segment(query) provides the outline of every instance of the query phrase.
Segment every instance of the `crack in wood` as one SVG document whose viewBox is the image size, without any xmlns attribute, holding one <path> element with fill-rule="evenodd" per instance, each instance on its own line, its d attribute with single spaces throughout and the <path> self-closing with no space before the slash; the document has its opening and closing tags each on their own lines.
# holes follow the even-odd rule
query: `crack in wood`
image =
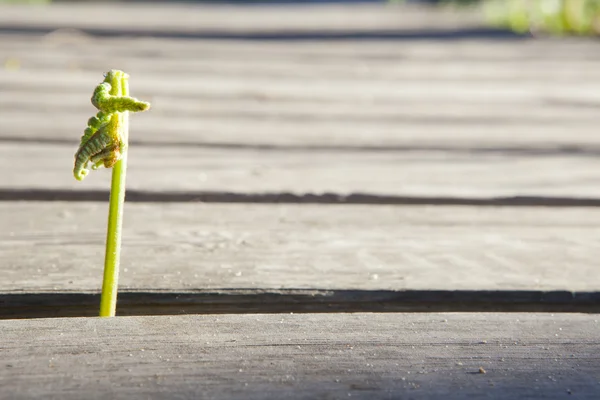
<svg viewBox="0 0 600 400">
<path fill-rule="evenodd" d="M 287 192 L 259 193 L 244 193 L 213 191 L 164 191 L 158 192 L 130 189 L 127 193 L 127 201 L 141 203 L 187 203 L 191 202 L 212 203 L 243 203 L 266 204 L 338 204 L 361 205 L 427 205 L 450 206 L 477 206 L 498 207 L 502 206 L 521 207 L 600 207 L 600 199 L 587 197 L 527 196 L 494 197 L 488 198 L 475 198 L 440 196 L 413 196 L 379 195 L 364 193 L 341 194 L 337 193 L 303 193 L 299 194 Z M 0 189 L 0 201 L 50 201 L 91 202 L 108 201 L 109 192 L 102 190 L 84 190 L 80 191 L 53 189 L 5 189 Z"/>
<path fill-rule="evenodd" d="M 600 292 L 536 291 L 501 290 L 497 291 L 437 290 L 338 290 L 316 289 L 235 289 L 209 290 L 188 291 L 124 290 L 119 293 L 117 314 L 123 316 L 202 314 L 299 313 L 414 312 L 559 312 L 600 313 Z M 14 292 L 0 293 L 0 319 L 14 319 L 60 317 L 84 317 L 97 315 L 100 293 L 64 292 Z"/>
<path fill-rule="evenodd" d="M 121 27 L 117 28 L 105 28 L 83 27 L 73 28 L 85 35 L 104 38 L 123 37 L 173 39 L 233 40 L 258 41 L 331 41 L 362 40 L 382 41 L 389 40 L 439 40 L 444 41 L 463 40 L 469 38 L 480 38 L 504 40 L 525 40 L 531 38 L 531 34 L 518 34 L 506 29 L 480 27 L 449 29 L 369 29 L 361 30 L 357 29 L 337 30 L 320 29 L 308 30 L 259 30 L 252 32 L 234 32 L 225 30 L 207 29 L 193 31 L 189 30 L 148 29 L 140 28 L 129 29 Z M 46 35 L 65 27 L 48 25 L 44 26 L 35 26 L 5 23 L 0 28 L 0 35 Z"/>
</svg>

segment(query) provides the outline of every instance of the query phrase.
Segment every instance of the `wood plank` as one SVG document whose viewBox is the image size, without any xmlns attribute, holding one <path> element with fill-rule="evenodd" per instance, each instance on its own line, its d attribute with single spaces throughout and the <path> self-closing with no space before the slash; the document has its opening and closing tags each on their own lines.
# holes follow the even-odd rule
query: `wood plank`
<svg viewBox="0 0 600 400">
<path fill-rule="evenodd" d="M 472 12 L 459 13 L 453 12 L 443 12 L 431 13 L 428 8 L 373 4 L 344 4 L 298 5 L 288 4 L 277 7 L 267 4 L 238 5 L 177 4 L 128 4 L 124 3 L 98 4 L 62 4 L 58 3 L 35 8 L 3 5 L 0 9 L 0 23 L 6 26 L 92 28 L 109 30 L 158 31 L 193 33 L 220 31 L 244 33 L 261 32 L 287 32 L 291 31 L 314 32 L 326 31 L 403 29 L 407 31 L 413 29 L 455 29 L 459 27 L 479 27 L 483 26 L 481 16 Z"/>
<path fill-rule="evenodd" d="M 298 96 L 304 99 L 320 100 L 345 99 L 368 100 L 374 101 L 381 100 L 400 101 L 432 99 L 437 100 L 449 100 L 453 99 L 474 102 L 478 100 L 499 101 L 504 103 L 514 100 L 531 101 L 549 97 L 559 97 L 569 87 L 571 91 L 565 95 L 567 99 L 585 99 L 596 102 L 600 97 L 595 91 L 598 86 L 598 82 L 572 81 L 557 81 L 547 86 L 546 82 L 525 80 L 508 84 L 504 81 L 468 82 L 468 73 L 463 80 L 427 81 L 427 75 L 422 75 L 419 80 L 404 81 L 366 77 L 359 79 L 343 76 L 333 80 L 326 76 L 314 77 L 308 83 L 296 77 L 280 77 L 275 80 L 267 75 L 248 77 L 238 75 L 221 77 L 216 74 L 205 76 L 197 75 L 163 77 L 159 74 L 145 74 L 135 77 L 137 96 L 149 92 L 156 94 L 175 96 L 192 97 L 202 94 L 229 96 L 233 93 L 259 93 L 265 98 Z M 21 81 L 33 87 L 54 92 L 62 86 L 67 90 L 71 88 L 85 88 L 89 98 L 93 85 L 102 80 L 101 74 L 108 69 L 98 68 L 94 71 L 71 72 L 63 70 L 57 71 L 22 71 L 4 72 L 0 74 L 0 83 L 6 85 Z"/>
<path fill-rule="evenodd" d="M 484 105 L 476 104 L 477 96 L 465 96 L 464 101 L 449 103 L 430 92 L 429 100 L 422 94 L 408 102 L 390 98 L 379 98 L 374 101 L 358 98 L 334 97 L 328 99 L 305 96 L 275 97 L 267 96 L 263 98 L 246 94 L 242 91 L 228 95 L 212 95 L 208 93 L 197 93 L 184 99 L 172 94 L 160 94 L 146 90 L 135 94 L 138 98 L 146 98 L 153 103 L 153 111 L 143 115 L 154 123 L 168 120 L 176 127 L 178 119 L 185 120 L 193 119 L 198 125 L 207 122 L 229 119 L 230 123 L 254 123 L 268 120 L 283 123 L 296 122 L 301 124 L 327 122 L 341 125 L 345 122 L 367 124 L 375 127 L 381 123 L 411 124 L 425 126 L 448 124 L 470 125 L 488 123 L 497 123 L 507 127 L 537 124 L 541 127 L 558 123 L 577 125 L 597 122 L 597 112 L 594 101 L 577 103 L 575 99 L 559 96 L 538 97 L 534 99 L 516 98 L 512 102 L 504 98 L 490 99 Z M 2 118 L 10 121 L 33 119 L 43 119 L 57 115 L 74 118 L 93 113 L 89 94 L 81 90 L 71 93 L 64 92 L 57 97 L 58 88 L 51 90 L 32 91 L 20 89 L 7 90 L 0 93 L 0 107 L 10 113 Z M 415 84 L 428 87 L 425 78 Z M 91 78 L 88 86 L 95 87 Z M 16 125 L 13 129 L 25 130 Z M 417 93 L 414 85 L 411 90 Z"/>
<path fill-rule="evenodd" d="M 247 194 L 292 193 L 297 195 L 331 193 L 344 196 L 355 193 L 365 193 L 377 196 L 445 196 L 470 199 L 518 196 L 536 196 L 578 198 L 600 198 L 600 187 L 592 183 L 600 180 L 600 172 L 596 167 L 595 157 L 600 150 L 596 147 L 584 149 L 539 148 L 535 149 L 504 148 L 454 149 L 385 148 L 365 149 L 301 149 L 243 146 L 236 147 L 148 146 L 134 144 L 130 150 L 128 180 L 128 189 L 156 192 L 230 192 Z M 76 181 L 72 175 L 72 162 L 76 146 L 8 142 L 0 144 L 0 169 L 8 171 L 0 176 L 0 189 L 33 189 L 86 191 L 102 189 L 108 191 L 111 171 L 105 169 L 94 171 L 82 182 Z M 132 138 L 144 134 L 134 127 L 131 132 Z"/>
<path fill-rule="evenodd" d="M 350 77 L 356 78 L 412 80 L 427 77 L 433 80 L 462 79 L 466 84 L 481 80 L 504 81 L 527 79 L 535 81 L 571 81 L 597 77 L 599 73 L 595 67 L 599 60 L 593 56 L 599 46 L 597 42 L 581 40 L 536 39 L 535 41 L 510 42 L 476 39 L 455 43 L 439 41 L 418 41 L 392 45 L 380 42 L 349 41 L 333 45 L 322 41 L 313 41 L 305 43 L 288 43 L 199 40 L 195 41 L 127 38 L 105 39 L 89 36 L 81 37 L 71 32 L 58 32 L 50 35 L 29 37 L 0 36 L 0 48 L 8 59 L 18 63 L 8 70 L 13 73 L 17 70 L 39 71 L 45 69 L 57 72 L 97 71 L 112 68 L 113 64 L 126 65 L 128 71 L 134 71 L 136 76 L 144 74 L 149 75 L 173 72 L 190 79 L 202 75 L 234 75 L 302 78 L 325 77 L 333 80 Z M 75 82 L 63 82 L 72 88 Z M 469 80 L 463 79 L 466 73 L 471 75 Z M 60 82 L 54 82 L 58 88 Z"/>
<path fill-rule="evenodd" d="M 369 55 L 362 43 L 345 45 L 344 56 L 339 60 L 317 59 L 311 52 L 322 53 L 327 49 L 321 44 L 287 46 L 288 59 L 275 59 L 280 49 L 266 45 L 224 43 L 216 57 L 199 54 L 196 58 L 176 59 L 147 50 L 141 59 L 124 56 L 110 57 L 111 62 L 125 65 L 135 78 L 135 94 L 153 102 L 154 109 L 135 122 L 144 133 L 143 140 L 153 142 L 176 141 L 202 142 L 349 145 L 459 145 L 553 144 L 566 146 L 599 143 L 592 129 L 599 124 L 597 109 L 600 99 L 597 84 L 598 62 L 587 55 L 597 53 L 597 42 L 578 47 L 570 59 L 556 58 L 540 62 L 521 59 L 532 50 L 531 46 L 511 42 L 513 52 L 500 60 L 472 61 L 473 54 L 500 52 L 508 45 L 473 41 L 467 44 L 436 44 L 411 61 L 412 47 L 396 46 L 404 50 L 392 58 L 385 58 L 385 48 Z M 71 139 L 94 110 L 89 104 L 90 90 L 99 79 L 99 72 L 109 68 L 106 58 L 88 60 L 85 68 L 77 67 L 95 48 L 88 43 L 57 59 L 52 57 L 56 45 L 48 44 L 44 53 L 23 45 L 24 54 L 40 53 L 37 64 L 25 58 L 20 71 L 0 70 L 0 86 L 3 90 L 0 106 L 7 111 L 0 116 L 0 134 L 5 138 L 52 138 Z M 240 66 L 240 59 L 259 49 L 269 55 L 264 64 Z M 444 69 L 436 58 L 447 54 L 449 46 L 455 53 L 454 59 L 443 61 Z M 548 50 L 551 42 L 538 45 L 546 50 L 546 54 L 559 54 Z M 204 71 L 195 60 L 204 60 Z M 175 64 L 183 66 L 168 74 Z M 110 49 L 116 43 L 108 43 L 103 48 Z M 8 56 L 19 60 L 23 54 Z M 129 48 L 138 46 L 130 41 Z"/>
<path fill-rule="evenodd" d="M 284 117 L 269 118 L 264 115 L 254 119 L 223 115 L 210 117 L 200 114 L 195 117 L 178 117 L 176 121 L 163 115 L 159 109 L 135 118 L 131 129 L 141 132 L 131 140 L 150 143 L 229 144 L 329 147 L 345 146 L 358 147 L 414 146 L 432 150 L 440 147 L 471 148 L 517 147 L 526 151 L 530 148 L 558 147 L 583 149 L 600 144 L 600 140 L 589 121 L 576 121 L 567 118 L 561 121 L 555 116 L 551 124 L 540 121 L 514 123 L 501 117 L 488 120 L 469 119 L 470 110 L 467 106 L 458 118 L 411 117 L 404 121 L 400 117 L 393 121 L 378 121 L 374 118 L 361 123 L 354 118 L 347 120 L 343 116 L 337 119 L 333 116 L 323 120 L 297 118 L 288 120 Z M 42 111 L 14 111 L 3 113 L 0 119 L 0 131 L 4 140 L 55 140 L 72 142 L 76 145 L 88 119 L 94 113 L 91 108 L 85 111 L 46 113 Z M 568 115 L 571 111 L 563 109 L 559 115 Z M 88 103 L 89 97 L 81 95 L 81 100 Z M 427 113 L 432 113 L 430 106 L 423 106 Z M 473 106 L 474 113 L 480 107 Z"/>
<path fill-rule="evenodd" d="M 334 398 L 387 399 L 403 397 L 465 399 L 490 397 L 496 399 L 562 399 L 570 395 L 591 400 L 597 395 L 600 345 L 598 318 L 594 315 L 560 314 L 484 314 L 391 314 L 251 315 L 158 317 L 84 318 L 0 321 L 2 399 L 22 398 L 161 398 L 295 399 Z"/>
<path fill-rule="evenodd" d="M 330 70 L 346 75 L 402 76 L 402 73 L 413 73 L 417 75 L 425 69 L 435 77 L 440 76 L 456 77 L 467 72 L 492 78 L 509 74 L 520 77 L 563 79 L 598 74 L 592 67 L 600 60 L 595 51 L 600 44 L 592 40 L 572 38 L 538 38 L 534 40 L 500 41 L 476 37 L 456 42 L 439 40 L 416 41 L 370 41 L 350 40 L 333 43 L 325 40 L 295 41 L 189 40 L 135 37 L 104 38 L 75 31 L 59 29 L 47 35 L 0 35 L 0 47 L 6 57 L 17 58 L 22 68 L 41 68 L 80 70 L 94 70 L 108 64 L 106 57 L 111 56 L 115 62 L 132 64 L 128 68 L 150 72 L 166 67 L 172 70 L 191 74 L 195 70 L 213 66 L 212 72 L 236 70 L 251 74 L 264 69 L 281 73 L 281 69 L 291 64 L 301 65 L 301 69 L 286 71 L 293 76 L 301 76 L 314 70 Z M 152 59 L 161 61 L 157 65 L 141 63 Z M 558 65 L 570 65 L 570 70 L 554 68 Z M 241 56 L 247 64 L 237 63 Z"/>
<path fill-rule="evenodd" d="M 4 46 L 8 59 L 19 63 L 19 71 L 0 70 L 0 86 L 5 94 L 0 104 L 7 111 L 0 119 L 0 131 L 4 137 L 69 138 L 80 126 L 75 122 L 89 117 L 89 90 L 98 79 L 98 72 L 122 64 L 135 76 L 135 93 L 154 102 L 154 110 L 139 123 L 145 133 L 145 140 L 158 141 L 168 138 L 202 142 L 218 140 L 226 143 L 270 142 L 328 144 L 419 143 L 476 141 L 494 144 L 512 142 L 556 143 L 566 145 L 589 143 L 598 139 L 589 133 L 598 123 L 596 108 L 600 101 L 595 83 L 598 73 L 597 42 L 581 40 L 500 41 L 472 40 L 457 42 L 424 41 L 402 43 L 349 41 L 332 45 L 326 42 L 291 43 L 141 39 L 99 39 L 66 31 L 40 37 L 0 37 L 0 46 Z M 183 105 L 174 105 L 179 95 L 187 98 Z M 48 114 L 52 115 L 53 125 L 47 126 Z M 173 128 L 173 116 L 179 119 Z M 62 94 L 59 102 L 54 92 Z"/>
<path fill-rule="evenodd" d="M 175 95 L 151 93 L 147 91 L 135 95 L 152 101 L 154 108 L 144 118 L 154 123 L 169 123 L 176 127 L 179 122 L 193 121 L 198 125 L 221 121 L 224 126 L 227 118 L 232 124 L 275 122 L 285 125 L 295 122 L 301 125 L 330 124 L 342 125 L 350 123 L 371 127 L 395 123 L 401 126 L 411 124 L 417 127 L 448 124 L 470 126 L 496 123 L 508 128 L 537 124 L 541 128 L 558 123 L 573 126 L 596 123 L 598 119 L 594 101 L 577 103 L 575 99 L 556 97 L 540 97 L 535 99 L 519 98 L 511 102 L 504 98 L 491 99 L 485 104 L 476 104 L 477 96 L 465 97 L 463 102 L 449 103 L 440 98 L 413 98 L 410 102 L 381 98 L 374 101 L 358 98 L 339 98 L 321 99 L 304 97 L 275 98 L 244 95 L 242 90 L 237 94 L 223 95 L 199 94 L 183 99 Z M 12 122 L 14 127 L 7 126 L 3 137 L 26 129 L 16 124 L 18 120 L 26 124 L 28 119 L 44 120 L 52 116 L 76 119 L 93 113 L 88 93 L 65 93 L 57 97 L 58 90 L 33 92 L 22 90 L 7 90 L 0 94 L 0 106 L 10 114 L 3 117 L 3 123 Z M 424 81 L 416 83 L 425 88 L 429 85 Z M 150 136 L 156 136 L 156 129 L 150 132 Z M 95 86 L 90 79 L 90 87 Z"/>
<path fill-rule="evenodd" d="M 600 209 L 515 208 L 358 206 L 207 204 L 151 204 L 129 203 L 125 214 L 121 282 L 121 289 L 182 291 L 198 289 L 246 289 L 475 290 L 560 290 L 590 292 L 600 290 L 600 277 L 597 270 Z M 0 290 L 4 293 L 70 292 L 97 292 L 101 284 L 107 203 L 3 202 L 0 206 L 0 218 L 5 228 L 0 233 Z"/>
</svg>

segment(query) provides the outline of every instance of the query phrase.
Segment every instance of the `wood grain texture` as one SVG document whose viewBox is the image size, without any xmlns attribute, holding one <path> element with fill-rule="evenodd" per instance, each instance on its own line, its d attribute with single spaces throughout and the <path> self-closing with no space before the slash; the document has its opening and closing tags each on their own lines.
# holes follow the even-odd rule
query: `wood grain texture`
<svg viewBox="0 0 600 400">
<path fill-rule="evenodd" d="M 460 14 L 455 12 L 431 13 L 428 9 L 420 7 L 401 7 L 363 4 L 297 5 L 287 4 L 276 6 L 267 4 L 246 6 L 242 5 L 170 4 L 84 4 L 59 4 L 37 8 L 8 6 L 4 5 L 0 9 L 0 22 L 7 26 L 43 27 L 96 28 L 111 30 L 125 29 L 137 32 L 150 30 L 186 33 L 220 31 L 246 33 L 272 31 L 282 33 L 292 31 L 310 32 L 350 30 L 421 29 L 451 29 L 482 26 L 480 14 L 467 12 Z M 298 18 L 298 13 L 303 14 L 304 18 Z M 133 15 L 138 17 L 134 19 L 129 19 Z M 119 12 L 114 11 L 118 7 Z"/>
<path fill-rule="evenodd" d="M 121 39 L 103 39 L 60 33 L 15 39 L 11 36 L 0 36 L 0 44 L 6 65 L 17 63 L 18 69 L 0 69 L 0 105 L 4 111 L 0 116 L 0 138 L 72 139 L 78 135 L 93 109 L 89 103 L 91 89 L 100 79 L 100 73 L 118 64 L 132 75 L 132 94 L 153 102 L 153 110 L 134 121 L 142 140 L 147 142 L 232 143 L 299 145 L 407 146 L 568 146 L 599 145 L 593 128 L 600 123 L 597 111 L 600 101 L 598 43 L 589 41 L 557 40 L 489 41 L 478 39 L 456 42 L 422 41 L 397 43 L 352 41 L 336 44 L 320 42 L 283 43 L 197 40 Z"/>
<path fill-rule="evenodd" d="M 96 398 L 151 398 L 304 399 L 327 398 L 391 399 L 404 398 L 434 399 L 442 397 L 454 399 L 490 398 L 512 400 L 518 398 L 537 399 L 596 398 L 599 389 L 600 351 L 598 316 L 533 314 L 483 314 L 429 314 L 245 315 L 214 316 L 91 318 L 0 321 L 0 379 L 2 399 L 55 398 L 65 399 Z"/>
<path fill-rule="evenodd" d="M 126 205 L 123 243 L 121 288 L 138 290 L 249 289 L 470 290 L 541 290 L 597 291 L 600 287 L 597 269 L 600 209 L 432 207 L 284 205 L 168 204 L 130 204 Z M 97 292 L 101 283 L 107 210 L 106 203 L 5 203 L 0 203 L 0 219 L 5 227 L 0 234 L 0 290 L 5 293 L 68 292 Z"/>
<path fill-rule="evenodd" d="M 248 194 L 276 193 L 311 194 L 334 193 L 338 195 L 365 193 L 372 195 L 409 196 L 448 196 L 460 198 L 485 198 L 519 196 L 552 196 L 578 198 L 600 198 L 600 173 L 596 159 L 600 148 L 574 149 L 449 149 L 429 150 L 416 148 L 340 149 L 301 149 L 242 146 L 237 147 L 171 146 L 163 145 L 137 146 L 133 143 L 129 152 L 128 189 L 155 192 L 228 192 Z M 0 188 L 87 191 L 110 188 L 110 171 L 105 169 L 94 171 L 82 182 L 74 180 L 71 170 L 76 146 L 46 144 L 0 142 L 0 169 L 7 171 L 0 176 Z M 134 136 L 138 130 L 134 128 L 130 131 Z"/>
</svg>

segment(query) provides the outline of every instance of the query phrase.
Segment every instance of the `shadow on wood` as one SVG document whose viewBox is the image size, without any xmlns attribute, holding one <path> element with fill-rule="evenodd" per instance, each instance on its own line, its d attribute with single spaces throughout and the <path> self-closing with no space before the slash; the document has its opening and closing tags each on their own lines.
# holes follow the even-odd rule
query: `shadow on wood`
<svg viewBox="0 0 600 400">
<path fill-rule="evenodd" d="M 410 290 L 404 291 L 378 290 L 329 290 L 293 289 L 269 290 L 231 289 L 227 290 L 164 291 L 124 291 L 119 294 L 117 314 L 124 316 L 202 314 L 301 313 L 411 312 L 569 312 L 600 313 L 600 292 L 536 291 L 451 291 Z M 97 315 L 100 296 L 95 293 L 58 293 L 10 293 L 0 294 L 0 319 L 42 318 L 51 317 L 80 317 Z"/>
<path fill-rule="evenodd" d="M 310 193 L 298 194 L 285 192 L 277 193 L 243 193 L 200 191 L 191 191 L 179 192 L 165 191 L 157 192 L 141 190 L 127 190 L 127 202 L 150 203 L 180 203 L 184 202 L 219 203 L 283 204 L 323 204 L 386 205 L 428 205 L 451 206 L 477 206 L 498 207 L 502 206 L 525 207 L 600 207 L 600 198 L 578 198 L 543 196 L 524 196 L 481 198 L 467 198 L 443 196 L 401 196 L 360 193 L 342 194 L 332 193 L 314 194 Z M 59 201 L 100 202 L 108 200 L 109 194 L 108 190 L 90 190 L 80 191 L 53 189 L 0 189 L 0 201 Z"/>
<path fill-rule="evenodd" d="M 81 32 L 87 35 L 99 37 L 146 37 L 166 39 L 228 40 L 265 41 L 342 41 L 346 40 L 359 41 L 381 41 L 392 40 L 396 41 L 417 40 L 448 40 L 481 39 L 526 39 L 531 35 L 522 35 L 514 33 L 508 30 L 492 28 L 437 29 L 419 30 L 401 30 L 389 29 L 362 31 L 307 31 L 249 32 L 242 33 L 214 30 L 208 30 L 193 32 L 159 30 L 127 29 L 79 28 Z M 56 26 L 38 27 L 3 24 L 0 28 L 0 34 L 37 35 L 48 35 L 61 27 Z"/>
</svg>

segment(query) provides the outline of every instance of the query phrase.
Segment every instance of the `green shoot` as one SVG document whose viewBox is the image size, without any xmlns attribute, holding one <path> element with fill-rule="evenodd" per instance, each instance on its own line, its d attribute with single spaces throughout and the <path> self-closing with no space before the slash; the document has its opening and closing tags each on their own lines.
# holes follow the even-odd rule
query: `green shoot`
<svg viewBox="0 0 600 400">
<path fill-rule="evenodd" d="M 116 308 L 124 203 L 127 161 L 129 112 L 136 112 L 148 110 L 151 104 L 129 97 L 128 74 L 118 70 L 112 70 L 105 74 L 105 80 L 95 88 L 91 100 L 93 105 L 99 110 L 96 115 L 88 120 L 88 125 L 81 139 L 80 145 L 76 153 L 73 173 L 77 180 L 82 180 L 89 173 L 88 164 L 94 170 L 103 166 L 107 169 L 113 167 L 110 197 L 104 273 L 100 309 L 100 317 L 110 317 L 115 315 Z"/>
</svg>

